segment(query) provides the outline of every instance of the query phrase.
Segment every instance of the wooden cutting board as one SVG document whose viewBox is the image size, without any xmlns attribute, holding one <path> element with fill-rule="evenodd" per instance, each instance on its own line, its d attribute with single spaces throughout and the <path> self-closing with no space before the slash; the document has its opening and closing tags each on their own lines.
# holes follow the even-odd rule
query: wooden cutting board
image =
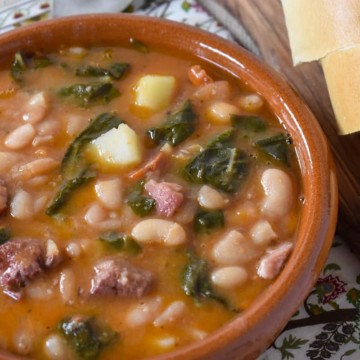
<svg viewBox="0 0 360 360">
<path fill-rule="evenodd" d="M 258 46 L 264 61 L 284 75 L 312 110 L 320 124 L 329 141 L 337 168 L 339 187 L 339 197 L 340 203 L 338 225 L 337 231 L 345 238 L 355 253 L 360 257 L 360 133 L 340 137 L 337 132 L 337 128 L 321 67 L 317 62 L 305 64 L 293 68 L 285 23 L 280 0 L 218 0 L 219 4 L 223 5 L 241 22 Z"/>
</svg>

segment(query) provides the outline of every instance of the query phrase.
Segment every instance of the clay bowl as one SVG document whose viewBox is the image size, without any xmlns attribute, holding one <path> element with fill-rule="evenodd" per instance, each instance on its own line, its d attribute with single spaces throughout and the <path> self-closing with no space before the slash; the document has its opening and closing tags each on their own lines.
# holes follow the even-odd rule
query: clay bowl
<svg viewBox="0 0 360 360">
<path fill-rule="evenodd" d="M 335 170 L 326 140 L 315 118 L 306 106 L 282 77 L 241 48 L 220 38 L 194 28 L 168 21 L 131 15 L 92 15 L 58 19 L 30 26 L 0 36 L 0 60 L 7 61 L 18 50 L 31 51 L 42 50 L 46 52 L 58 49 L 61 46 L 117 45 L 128 42 L 129 38 L 134 37 L 150 45 L 172 53 L 199 58 L 216 66 L 238 78 L 249 85 L 264 97 L 292 137 L 300 165 L 304 198 L 294 251 L 282 272 L 275 282 L 262 293 L 249 309 L 240 314 L 232 321 L 204 339 L 170 353 L 156 357 L 156 360 L 211 359 L 222 360 L 253 359 L 267 348 L 280 332 L 308 294 L 316 280 L 326 260 L 333 238 L 337 216 L 337 184 Z M 2 359 L 15 359 L 11 356 L 0 355 Z"/>
</svg>

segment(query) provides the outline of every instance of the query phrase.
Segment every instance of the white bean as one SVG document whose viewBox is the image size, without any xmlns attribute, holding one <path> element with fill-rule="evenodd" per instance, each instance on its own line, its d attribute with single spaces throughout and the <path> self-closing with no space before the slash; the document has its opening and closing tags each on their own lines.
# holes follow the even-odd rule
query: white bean
<svg viewBox="0 0 360 360">
<path fill-rule="evenodd" d="M 34 333 L 30 327 L 23 324 L 24 325 L 20 325 L 20 327 L 14 336 L 14 344 L 17 352 L 22 355 L 27 355 L 33 350 L 34 342 Z"/>
<path fill-rule="evenodd" d="M 25 107 L 25 109 L 22 117 L 24 121 L 28 122 L 32 124 L 35 124 L 43 120 L 45 116 L 48 111 L 49 105 L 49 99 L 47 93 L 43 92 L 38 92 L 31 97 Z"/>
<path fill-rule="evenodd" d="M 59 286 L 60 293 L 64 302 L 68 304 L 73 304 L 77 297 L 77 289 L 75 276 L 73 271 L 69 269 L 66 269 L 61 272 Z"/>
<path fill-rule="evenodd" d="M 19 161 L 19 156 L 20 155 L 9 152 L 0 152 L 0 173 L 3 173 L 9 170 L 13 165 Z"/>
<path fill-rule="evenodd" d="M 243 268 L 238 266 L 227 266 L 229 267 L 224 267 L 213 271 L 211 275 L 211 280 L 214 285 L 221 288 L 226 289 L 233 289 L 239 287 L 247 281 L 248 277 L 247 271 Z"/>
<path fill-rule="evenodd" d="M 45 175 L 40 175 L 42 176 L 37 176 L 32 178 L 27 181 L 27 185 L 33 187 L 38 187 L 43 185 L 47 183 L 49 179 L 49 177 Z"/>
<path fill-rule="evenodd" d="M 186 307 L 185 303 L 182 301 L 174 301 L 155 319 L 153 323 L 155 327 L 160 327 L 178 320 L 185 314 L 187 308 Z"/>
<path fill-rule="evenodd" d="M 214 123 L 225 124 L 230 124 L 231 119 L 231 115 L 236 114 L 241 114 L 239 108 L 234 105 L 222 101 L 218 101 L 210 105 L 207 111 L 207 115 L 208 115 L 210 121 Z"/>
<path fill-rule="evenodd" d="M 61 254 L 59 249 L 57 245 L 53 240 L 49 239 L 46 242 L 45 247 L 46 245 L 45 254 L 45 265 L 48 267 L 53 267 L 57 265 L 61 260 Z"/>
<path fill-rule="evenodd" d="M 275 219 L 280 219 L 286 215 L 291 208 L 293 203 L 292 184 L 291 180 L 288 174 L 283 171 L 279 169 L 268 169 L 264 171 L 261 177 L 261 183 L 265 194 L 265 198 L 262 205 L 262 211 L 264 215 L 270 218 Z"/>
<path fill-rule="evenodd" d="M 215 98 L 220 99 L 224 99 L 228 98 L 231 94 L 231 86 L 229 82 L 227 81 L 215 81 L 215 82 L 204 85 L 198 88 L 198 90 L 194 92 L 192 96 L 193 98 L 198 100 L 203 101 L 209 100 Z"/>
<path fill-rule="evenodd" d="M 276 233 L 274 231 L 270 223 L 266 220 L 261 220 L 256 223 L 253 226 L 250 231 L 253 242 L 257 245 L 264 246 L 268 245 L 271 241 L 277 239 L 278 237 Z"/>
<path fill-rule="evenodd" d="M 85 215 L 85 221 L 90 225 L 95 225 L 105 220 L 107 216 L 106 212 L 99 203 L 95 203 L 90 206 Z"/>
<path fill-rule="evenodd" d="M 120 207 L 122 203 L 122 187 L 121 180 L 118 178 L 107 180 L 98 180 L 95 185 L 95 190 L 98 197 L 101 202 L 107 209 L 112 210 L 116 209 Z"/>
<path fill-rule="evenodd" d="M 185 147 L 180 148 L 173 156 L 178 159 L 183 160 L 187 160 L 191 158 L 192 158 L 203 150 L 203 148 L 201 145 L 197 144 L 192 144 Z"/>
<path fill-rule="evenodd" d="M 48 281 L 40 280 L 39 280 L 29 284 L 25 289 L 27 297 L 36 300 L 43 301 L 52 299 L 54 295 L 53 287 L 49 287 L 49 285 Z"/>
<path fill-rule="evenodd" d="M 251 94 L 249 94 L 241 96 L 238 101 L 239 106 L 244 110 L 248 112 L 255 112 L 259 110 L 264 104 L 264 102 L 263 98 L 259 95 L 255 93 Z"/>
<path fill-rule="evenodd" d="M 82 252 L 82 249 L 80 245 L 76 242 L 71 242 L 67 244 L 66 250 L 67 254 L 72 258 L 75 258 L 80 256 Z"/>
<path fill-rule="evenodd" d="M 48 120 L 43 122 L 38 125 L 37 126 L 38 133 L 41 135 L 55 135 L 59 132 L 60 128 L 60 122 L 56 119 L 50 119 Z"/>
<path fill-rule="evenodd" d="M 66 342 L 60 335 L 56 334 L 51 334 L 46 338 L 45 343 L 45 351 L 51 360 L 69 360 L 74 358 Z"/>
<path fill-rule="evenodd" d="M 22 220 L 31 219 L 34 214 L 33 200 L 30 194 L 27 192 L 21 189 L 19 189 L 12 200 L 10 205 L 10 209 L 11 215 L 15 218 Z"/>
<path fill-rule="evenodd" d="M 170 221 L 161 219 L 146 219 L 136 224 L 132 230 L 132 235 L 135 239 L 137 241 L 141 243 L 163 243 L 168 246 L 174 246 L 182 244 L 186 242 L 186 234 L 182 226 L 175 222 Z"/>
<path fill-rule="evenodd" d="M 141 303 L 130 310 L 125 319 L 128 326 L 134 327 L 143 325 L 152 322 L 159 314 L 162 303 L 162 298 L 158 297 L 151 299 Z"/>
<path fill-rule="evenodd" d="M 66 119 L 67 120 L 66 129 L 66 133 L 70 136 L 74 136 L 78 134 L 84 127 L 84 119 L 82 116 L 69 114 Z"/>
<path fill-rule="evenodd" d="M 224 208 L 229 201 L 228 199 L 224 197 L 221 193 L 207 185 L 205 185 L 200 188 L 198 195 L 198 201 L 199 205 L 203 207 L 211 210 L 220 209 Z"/>
<path fill-rule="evenodd" d="M 54 140 L 54 136 L 50 135 L 46 135 L 42 136 L 35 136 L 32 142 L 32 146 L 35 147 L 37 147 L 41 145 L 47 144 L 53 141 Z"/>
<path fill-rule="evenodd" d="M 18 175 L 22 180 L 28 179 L 34 176 L 42 175 L 56 168 L 59 164 L 59 162 L 49 157 L 45 157 L 47 158 L 42 158 L 34 160 L 30 162 L 19 167 L 18 173 L 17 177 Z"/>
<path fill-rule="evenodd" d="M 235 230 L 233 230 L 228 233 L 219 241 L 214 246 L 212 255 L 214 259 L 218 264 L 227 265 L 231 265 L 244 264 L 250 261 L 259 255 L 259 249 L 256 248 L 252 242 L 245 238 L 243 234 Z"/>
<path fill-rule="evenodd" d="M 97 228 L 100 230 L 106 231 L 107 230 L 112 230 L 119 229 L 122 225 L 124 223 L 122 219 L 118 218 L 113 218 L 115 219 L 107 219 L 96 224 L 96 228 Z"/>
<path fill-rule="evenodd" d="M 5 139 L 5 146 L 11 149 L 16 150 L 20 149 L 30 144 L 36 134 L 36 131 L 32 124 L 25 124 L 20 126 L 11 132 Z"/>
</svg>

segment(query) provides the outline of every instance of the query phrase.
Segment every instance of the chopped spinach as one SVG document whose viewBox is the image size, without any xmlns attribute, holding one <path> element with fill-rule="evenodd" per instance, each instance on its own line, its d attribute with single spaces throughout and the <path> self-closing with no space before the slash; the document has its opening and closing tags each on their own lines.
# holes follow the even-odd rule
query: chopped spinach
<svg viewBox="0 0 360 360">
<path fill-rule="evenodd" d="M 290 166 L 289 157 L 288 139 L 282 132 L 280 134 L 267 138 L 255 142 L 255 145 L 260 151 L 262 153 L 270 158 L 280 162 L 287 166 Z"/>
<path fill-rule="evenodd" d="M 114 79 L 119 80 L 126 72 L 129 68 L 129 64 L 125 63 L 112 63 L 108 69 L 95 66 L 88 65 L 80 67 L 81 68 L 76 69 L 75 73 L 77 76 L 86 77 L 99 77 L 108 76 Z"/>
<path fill-rule="evenodd" d="M 149 53 L 149 48 L 142 42 L 137 39 L 133 38 L 130 38 L 129 41 L 132 47 L 136 50 L 144 54 Z"/>
<path fill-rule="evenodd" d="M 245 152 L 239 150 L 231 145 L 231 140 L 233 136 L 233 131 L 227 131 L 217 137 L 202 151 L 191 160 L 185 167 L 183 171 L 183 175 L 186 180 L 193 183 L 204 184 L 209 184 L 219 189 L 229 193 L 233 193 L 237 190 L 247 173 L 248 167 L 248 157 Z"/>
<path fill-rule="evenodd" d="M 83 106 L 100 102 L 101 103 L 106 103 L 110 101 L 120 95 L 120 92 L 116 89 L 112 83 L 108 82 L 91 82 L 93 83 L 81 84 L 75 84 L 68 87 L 61 88 L 58 92 L 59 95 L 63 97 L 68 97 L 72 96 Z"/>
<path fill-rule="evenodd" d="M 95 171 L 91 170 L 85 169 L 77 176 L 73 178 L 66 180 L 63 182 L 49 207 L 47 208 L 45 213 L 50 216 L 57 214 L 66 204 L 69 200 L 75 190 L 89 182 L 94 179 L 96 175 Z"/>
<path fill-rule="evenodd" d="M 77 316 L 63 319 L 58 325 L 58 329 L 65 338 L 67 342 L 78 355 L 80 358 L 85 359 L 94 360 L 98 358 L 103 349 L 117 341 L 119 336 L 117 332 L 113 331 L 108 325 L 98 323 L 93 317 Z"/>
<path fill-rule="evenodd" d="M 188 258 L 189 260 L 185 267 L 183 272 L 182 283 L 182 287 L 186 295 L 193 297 L 197 305 L 200 305 L 203 299 L 211 299 L 216 301 L 228 308 L 229 306 L 226 300 L 222 297 L 217 294 L 212 288 L 209 273 L 208 265 L 207 261 L 203 259 L 196 256 L 192 252 L 188 252 Z"/>
<path fill-rule="evenodd" d="M 146 182 L 142 180 L 137 183 L 129 195 L 127 199 L 127 203 L 131 208 L 134 213 L 142 217 L 143 217 L 151 213 L 155 207 L 155 200 L 149 196 L 143 195 L 142 194 L 145 183 Z"/>
<path fill-rule="evenodd" d="M 11 75 L 13 79 L 17 82 L 21 83 L 23 80 L 23 75 L 27 68 L 22 54 L 21 52 L 16 52 L 14 56 L 14 59 L 11 68 Z"/>
<path fill-rule="evenodd" d="M 11 236 L 10 230 L 8 228 L 1 226 L 0 229 L 0 245 L 4 244 L 5 243 L 10 240 Z"/>
<path fill-rule="evenodd" d="M 231 118 L 232 125 L 236 128 L 238 128 L 242 130 L 253 132 L 260 132 L 265 130 L 267 126 L 266 125 L 265 121 L 261 118 L 257 116 L 253 115 L 232 115 Z"/>
<path fill-rule="evenodd" d="M 120 251 L 131 254 L 132 255 L 136 255 L 141 252 L 141 248 L 139 244 L 134 240 L 132 236 L 126 234 L 122 234 L 114 231 L 110 231 L 100 235 L 99 239 L 105 242 Z"/>
<path fill-rule="evenodd" d="M 169 116 L 166 120 L 162 127 L 155 128 L 151 128 L 147 131 L 146 135 L 153 141 L 157 144 L 162 144 L 167 142 L 174 146 L 178 145 L 192 134 L 195 130 L 195 123 L 196 115 L 193 110 L 191 102 L 188 99 L 182 106 L 179 111 Z"/>
<path fill-rule="evenodd" d="M 79 171 L 79 161 L 81 163 L 82 151 L 86 145 L 103 134 L 116 127 L 123 123 L 123 120 L 122 120 L 114 114 L 110 113 L 102 113 L 95 118 L 91 120 L 89 124 L 75 139 L 70 145 L 66 151 L 62 161 L 61 168 L 63 176 L 70 177 L 74 176 L 75 173 Z"/>
<path fill-rule="evenodd" d="M 197 211 L 194 217 L 193 224 L 194 222 L 194 229 L 196 233 L 207 233 L 214 229 L 220 228 L 224 226 L 224 215 L 222 211 L 221 210 L 207 211 L 201 209 Z"/>
</svg>

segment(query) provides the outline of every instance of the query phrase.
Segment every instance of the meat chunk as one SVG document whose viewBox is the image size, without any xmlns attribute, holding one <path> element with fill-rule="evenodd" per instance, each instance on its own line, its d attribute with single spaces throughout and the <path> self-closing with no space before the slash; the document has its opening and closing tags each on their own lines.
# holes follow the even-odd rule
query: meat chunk
<svg viewBox="0 0 360 360">
<path fill-rule="evenodd" d="M 1 177 L 0 179 L 0 215 L 1 215 L 7 210 L 8 206 L 8 192 L 5 182 Z"/>
<path fill-rule="evenodd" d="M 114 295 L 126 297 L 133 297 L 140 298 L 149 291 L 153 282 L 153 275 L 148 271 L 135 267 L 120 259 L 106 259 L 99 262 L 95 267 L 95 276 L 92 281 L 90 293 L 94 295 Z"/>
<path fill-rule="evenodd" d="M 175 212 L 181 205 L 183 201 L 184 197 L 182 193 L 182 187 L 179 185 L 174 183 L 162 182 L 158 183 L 153 180 L 149 180 L 145 185 L 145 189 L 149 194 L 155 200 L 157 212 L 161 215 L 164 215 L 168 217 L 172 216 Z"/>
<path fill-rule="evenodd" d="M 45 247 L 42 241 L 36 239 L 26 238 L 17 238 L 0 245 L 0 284 L 4 289 L 4 293 L 17 300 L 21 297 L 21 289 L 26 286 L 29 282 L 43 272 L 47 267 L 47 256 Z"/>
<path fill-rule="evenodd" d="M 260 259 L 260 263 L 257 272 L 259 276 L 265 279 L 273 279 L 278 275 L 293 247 L 293 244 L 289 242 L 285 242 L 274 249 L 270 251 Z"/>
<path fill-rule="evenodd" d="M 168 156 L 165 152 L 160 151 L 156 156 L 152 158 L 143 166 L 140 169 L 136 170 L 129 175 L 129 179 L 131 180 L 135 180 L 137 181 L 141 179 L 145 176 L 147 172 L 154 171 L 155 171 L 164 166 L 165 163 Z"/>
</svg>

